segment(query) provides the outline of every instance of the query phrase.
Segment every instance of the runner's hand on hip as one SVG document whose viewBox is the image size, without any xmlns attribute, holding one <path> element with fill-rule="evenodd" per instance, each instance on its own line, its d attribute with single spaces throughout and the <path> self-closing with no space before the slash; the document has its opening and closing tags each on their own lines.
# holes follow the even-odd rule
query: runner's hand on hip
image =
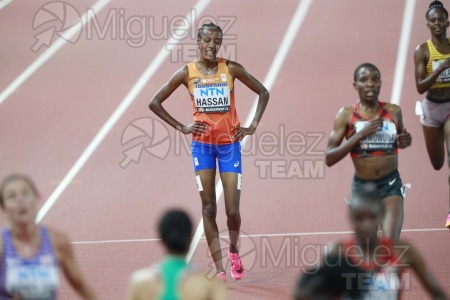
<svg viewBox="0 0 450 300">
<path fill-rule="evenodd" d="M 233 140 L 238 140 L 238 141 L 242 140 L 245 136 L 250 135 L 251 135 L 255 132 L 255 128 L 251 127 L 234 127 L 233 130 L 237 130 L 236 131 L 233 138 L 235 139 Z"/>
<path fill-rule="evenodd" d="M 206 131 L 206 124 L 205 124 L 201 122 L 195 122 L 193 123 L 182 127 L 182 133 L 187 134 L 196 134 L 200 135 Z"/>
</svg>

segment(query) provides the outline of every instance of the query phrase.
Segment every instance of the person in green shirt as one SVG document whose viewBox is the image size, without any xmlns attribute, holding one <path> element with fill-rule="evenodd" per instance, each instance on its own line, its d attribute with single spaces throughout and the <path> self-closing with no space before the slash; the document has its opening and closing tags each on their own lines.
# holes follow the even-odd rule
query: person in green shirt
<svg viewBox="0 0 450 300">
<path fill-rule="evenodd" d="M 188 215 L 183 210 L 170 210 L 164 214 L 159 223 L 158 229 L 160 237 L 167 254 L 159 264 L 138 270 L 133 273 L 130 278 L 128 293 L 128 300 L 198 300 L 206 299 L 217 300 L 227 299 L 227 289 L 224 283 L 216 277 L 212 278 L 208 277 L 206 272 L 196 270 L 187 263 L 185 257 L 189 249 L 192 237 L 192 223 Z"/>
</svg>

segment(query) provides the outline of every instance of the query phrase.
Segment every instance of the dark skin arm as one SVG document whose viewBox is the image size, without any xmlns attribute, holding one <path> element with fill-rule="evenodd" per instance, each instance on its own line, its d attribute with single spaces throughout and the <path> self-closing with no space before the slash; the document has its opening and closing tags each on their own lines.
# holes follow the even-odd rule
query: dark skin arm
<svg viewBox="0 0 450 300">
<path fill-rule="evenodd" d="M 348 129 L 352 111 L 352 106 L 348 106 L 341 109 L 338 113 L 335 120 L 333 129 L 329 138 L 326 153 L 326 163 L 328 167 L 332 166 L 341 160 L 356 147 L 360 140 L 376 132 L 382 125 L 382 119 L 378 118 L 371 120 L 364 129 L 354 134 L 344 143 L 342 142 L 346 135 Z"/>
<path fill-rule="evenodd" d="M 234 138 L 238 140 L 242 140 L 246 135 L 251 135 L 255 132 L 263 114 L 269 100 L 269 92 L 260 82 L 247 72 L 243 66 L 235 62 L 230 61 L 228 64 L 229 71 L 231 76 L 239 80 L 251 90 L 257 94 L 258 94 L 259 98 L 255 114 L 253 119 L 249 127 L 243 127 L 237 128 L 235 133 Z"/>
<path fill-rule="evenodd" d="M 189 73 L 187 66 L 185 66 L 174 73 L 174 74 L 167 83 L 163 85 L 160 89 L 154 96 L 149 104 L 149 108 L 158 116 L 168 124 L 177 130 L 185 134 L 202 134 L 206 129 L 205 123 L 197 122 L 193 123 L 186 126 L 181 123 L 174 118 L 166 111 L 162 105 L 162 102 L 166 100 L 181 84 L 187 86 Z"/>
<path fill-rule="evenodd" d="M 401 263 L 408 264 L 415 273 L 420 281 L 432 297 L 433 300 L 444 300 L 448 298 L 438 283 L 436 279 L 426 266 L 425 261 L 418 251 L 411 245 L 401 242 L 400 245 L 408 247 L 408 251 L 405 254 Z"/>
<path fill-rule="evenodd" d="M 415 72 L 416 86 L 418 93 L 422 94 L 426 92 L 431 88 L 433 84 L 435 84 L 440 74 L 446 69 L 450 68 L 450 59 L 446 59 L 437 69 L 432 72 L 430 76 L 426 77 L 426 66 L 429 59 L 429 52 L 428 47 L 426 43 L 416 47 L 414 56 L 415 68 Z"/>
<path fill-rule="evenodd" d="M 387 104 L 387 109 L 391 114 L 397 123 L 398 127 L 397 141 L 397 145 L 399 149 L 404 149 L 410 146 L 411 146 L 412 140 L 411 134 L 404 128 L 401 109 L 398 105 L 392 104 Z"/>
</svg>

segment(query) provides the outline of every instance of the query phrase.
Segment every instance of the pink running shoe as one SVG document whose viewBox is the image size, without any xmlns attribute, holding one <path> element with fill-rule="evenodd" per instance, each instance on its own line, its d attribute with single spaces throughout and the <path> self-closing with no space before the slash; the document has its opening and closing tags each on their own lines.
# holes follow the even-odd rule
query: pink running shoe
<svg viewBox="0 0 450 300">
<path fill-rule="evenodd" d="M 226 274 L 225 272 L 221 272 L 217 274 L 217 278 L 218 278 L 224 282 L 228 281 L 227 280 Z"/>
<path fill-rule="evenodd" d="M 243 266 L 240 258 L 239 253 L 231 253 L 228 249 L 228 255 L 231 261 L 231 275 L 234 280 L 239 280 L 243 278 L 245 273 L 245 270 Z"/>
<path fill-rule="evenodd" d="M 449 229 L 450 229 L 450 212 L 449 212 L 446 223 L 446 226 L 445 227 Z"/>
</svg>

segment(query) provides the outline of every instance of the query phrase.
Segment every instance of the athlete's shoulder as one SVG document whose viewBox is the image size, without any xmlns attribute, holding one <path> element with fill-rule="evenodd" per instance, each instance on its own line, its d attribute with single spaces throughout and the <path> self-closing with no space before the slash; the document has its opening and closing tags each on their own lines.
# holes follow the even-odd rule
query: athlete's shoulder
<svg viewBox="0 0 450 300">
<path fill-rule="evenodd" d="M 415 49 L 415 54 L 414 52 L 415 57 L 420 58 L 427 58 L 430 54 L 430 53 L 428 42 L 428 41 L 418 45 Z"/>
<path fill-rule="evenodd" d="M 397 115 L 395 114 L 401 113 L 401 107 L 399 105 L 391 103 L 381 102 L 384 106 L 386 110 L 387 110 L 393 115 Z"/>
<path fill-rule="evenodd" d="M 158 292 L 158 279 L 156 274 L 151 268 L 147 267 L 148 268 L 143 268 L 136 271 L 132 273 L 129 279 L 129 295 L 130 295 L 128 299 L 154 299 Z"/>
<path fill-rule="evenodd" d="M 227 288 L 225 284 L 219 279 L 215 276 L 200 270 L 196 270 L 188 273 L 183 279 L 180 283 L 180 293 L 184 298 L 189 299 L 215 299 L 219 300 L 223 299 L 227 299 Z"/>
<path fill-rule="evenodd" d="M 417 51 L 421 51 L 426 50 L 428 51 L 429 46 L 429 42 L 428 40 L 426 41 L 425 42 L 418 45 L 415 49 Z"/>
<path fill-rule="evenodd" d="M 346 105 L 348 106 L 341 107 L 338 111 L 336 115 L 336 119 L 350 120 L 350 119 L 352 115 L 354 110 L 354 106 L 352 105 Z"/>
<path fill-rule="evenodd" d="M 421 47 L 422 48 L 428 48 L 429 45 L 431 41 L 431 39 L 428 39 L 422 43 L 420 43 L 417 47 L 417 48 Z"/>
<path fill-rule="evenodd" d="M 186 85 L 188 81 L 189 77 L 189 69 L 187 65 L 185 65 L 177 70 L 172 76 L 169 81 L 169 84 L 182 84 Z"/>
<path fill-rule="evenodd" d="M 223 62 L 229 66 L 231 65 L 232 66 L 242 66 L 242 65 L 235 61 L 230 60 L 222 58 Z"/>
<path fill-rule="evenodd" d="M 226 62 L 226 66 L 227 64 L 229 74 L 234 78 L 239 78 L 243 77 L 248 76 L 248 73 L 244 67 L 240 64 L 234 61 L 228 60 Z"/>
<path fill-rule="evenodd" d="M 176 71 L 174 75 L 176 75 L 187 76 L 185 77 L 189 76 L 189 64 L 187 64 L 183 66 Z"/>
<path fill-rule="evenodd" d="M 154 282 L 157 278 L 156 273 L 150 268 L 149 267 L 145 268 L 139 269 L 133 272 L 130 277 L 130 283 L 135 284 L 145 284 Z"/>
<path fill-rule="evenodd" d="M 195 267 L 190 266 L 188 269 L 186 269 L 184 278 L 182 279 L 185 281 L 193 281 L 202 282 L 214 280 L 215 278 L 214 276 L 210 278 L 209 277 L 208 273 L 202 270 Z"/>
<path fill-rule="evenodd" d="M 351 105 L 347 105 L 340 108 L 338 112 L 339 114 L 339 112 L 344 113 L 352 113 L 354 110 L 355 105 L 353 104 Z"/>
<path fill-rule="evenodd" d="M 245 69 L 243 65 L 235 61 L 224 59 L 225 64 L 229 67 L 227 68 L 238 68 Z"/>
<path fill-rule="evenodd" d="M 44 228 L 47 232 L 54 250 L 56 251 L 56 255 L 60 258 L 66 255 L 72 251 L 72 247 L 71 242 L 67 234 L 46 225 Z"/>
<path fill-rule="evenodd" d="M 244 70 L 244 69 L 243 65 L 240 64 L 234 61 L 228 60 L 224 60 L 225 64 L 227 65 L 229 70 L 231 71 L 240 70 Z"/>
</svg>

